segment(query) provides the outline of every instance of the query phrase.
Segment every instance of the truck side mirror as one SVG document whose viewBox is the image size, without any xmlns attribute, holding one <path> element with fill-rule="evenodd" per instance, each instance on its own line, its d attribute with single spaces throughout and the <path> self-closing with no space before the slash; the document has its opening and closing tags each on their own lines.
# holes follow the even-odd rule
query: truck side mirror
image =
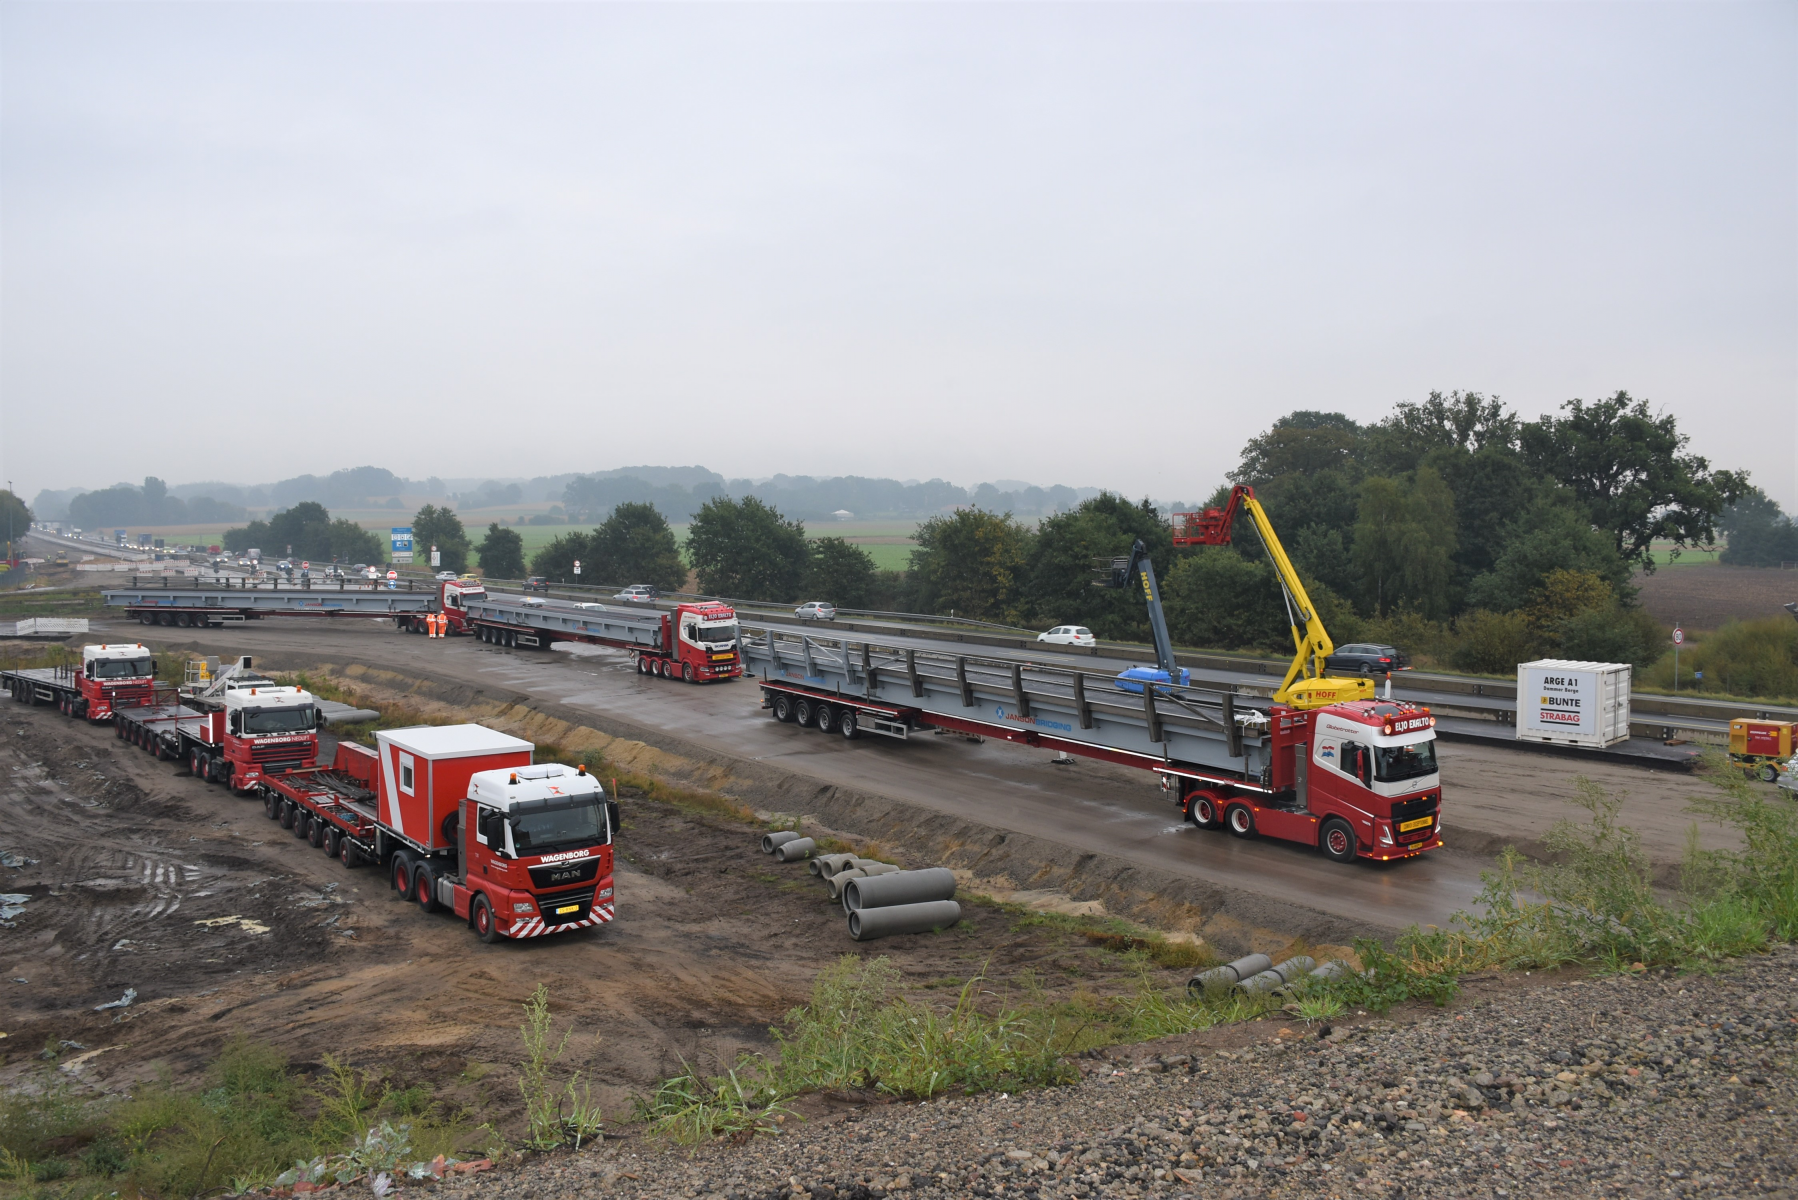
<svg viewBox="0 0 1798 1200">
<path fill-rule="evenodd" d="M 621 822 L 620 808 L 617 802 L 608 799 L 605 803 L 605 808 L 608 824 L 608 842 L 615 839 L 620 828 Z"/>
</svg>

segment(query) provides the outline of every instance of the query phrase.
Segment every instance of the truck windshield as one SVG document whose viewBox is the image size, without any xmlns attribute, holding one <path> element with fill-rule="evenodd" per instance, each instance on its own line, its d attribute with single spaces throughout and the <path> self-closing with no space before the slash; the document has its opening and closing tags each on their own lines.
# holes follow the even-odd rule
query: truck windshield
<svg viewBox="0 0 1798 1200">
<path fill-rule="evenodd" d="M 152 660 L 148 658 L 135 658 L 131 659 L 99 659 L 94 661 L 94 678 L 103 679 L 118 679 L 148 676 L 154 673 Z"/>
<path fill-rule="evenodd" d="M 1376 779 L 1382 782 L 1394 782 L 1412 779 L 1436 773 L 1438 769 L 1433 740 L 1397 747 L 1378 747 L 1374 749 Z"/>
<path fill-rule="evenodd" d="M 308 705 L 303 707 L 274 709 L 245 709 L 244 730 L 246 734 L 273 734 L 311 731 L 314 727 L 314 709 Z"/>
<path fill-rule="evenodd" d="M 573 806 L 519 814 L 512 818 L 513 840 L 518 855 L 537 854 L 558 846 L 603 844 L 605 840 L 605 823 L 599 804 L 588 803 Z"/>
<path fill-rule="evenodd" d="M 697 632 L 694 640 L 700 642 L 718 644 L 735 642 L 738 632 L 737 624 L 733 623 L 707 626 L 703 625 L 697 627 Z"/>
</svg>

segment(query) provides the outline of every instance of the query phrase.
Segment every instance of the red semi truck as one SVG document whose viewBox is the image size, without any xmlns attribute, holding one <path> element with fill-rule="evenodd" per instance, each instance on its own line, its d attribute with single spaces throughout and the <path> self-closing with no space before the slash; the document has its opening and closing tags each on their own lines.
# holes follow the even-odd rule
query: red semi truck
<svg viewBox="0 0 1798 1200">
<path fill-rule="evenodd" d="M 697 682 L 730 680 L 742 674 L 737 615 L 730 606 L 716 602 L 681 603 L 668 611 L 632 604 L 565 601 L 535 596 L 492 598 L 476 580 L 444 580 L 441 584 L 435 613 L 395 618 L 400 630 L 426 634 L 433 618 L 444 621 L 444 635 L 470 635 L 488 643 L 510 647 L 547 649 L 560 640 L 632 650 L 640 673 Z"/>
<path fill-rule="evenodd" d="M 16 669 L 0 672 L 0 686 L 10 693 L 16 702 L 32 704 L 55 704 L 64 714 L 97 722 L 111 718 L 116 710 L 150 702 L 154 683 L 155 667 L 152 651 L 140 643 L 123 644 L 90 644 L 83 647 L 81 666 Z"/>
<path fill-rule="evenodd" d="M 457 725 L 378 731 L 376 750 L 339 742 L 332 767 L 297 770 L 263 780 L 265 815 L 352 867 L 368 861 L 383 867 L 393 888 L 427 912 L 452 911 L 483 941 L 540 936 L 608 924 L 614 917 L 613 843 L 619 812 L 597 780 L 581 766 L 532 765 L 533 744 L 477 725 Z"/>
</svg>

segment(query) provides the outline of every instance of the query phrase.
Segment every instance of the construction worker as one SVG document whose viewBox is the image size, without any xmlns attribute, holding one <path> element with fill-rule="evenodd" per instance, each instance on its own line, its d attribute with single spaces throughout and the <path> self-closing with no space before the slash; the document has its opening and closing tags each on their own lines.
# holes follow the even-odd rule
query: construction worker
<svg viewBox="0 0 1798 1200">
<path fill-rule="evenodd" d="M 444 636 L 446 620 L 446 615 L 441 612 L 433 614 L 433 632 L 432 636 L 439 638 Z"/>
<path fill-rule="evenodd" d="M 427 613 L 426 619 L 427 629 L 427 636 L 434 639 L 438 637 L 438 613 Z"/>
</svg>

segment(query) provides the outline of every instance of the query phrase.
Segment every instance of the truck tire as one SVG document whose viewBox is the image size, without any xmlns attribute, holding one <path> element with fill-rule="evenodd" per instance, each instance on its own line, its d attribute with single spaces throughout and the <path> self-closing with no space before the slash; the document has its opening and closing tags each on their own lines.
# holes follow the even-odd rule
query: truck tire
<svg viewBox="0 0 1798 1200">
<path fill-rule="evenodd" d="M 273 792 L 267 792 L 263 796 L 265 815 L 271 820 L 278 820 L 281 810 L 281 801 Z"/>
<path fill-rule="evenodd" d="M 490 903 L 485 895 L 477 894 L 471 903 L 470 924 L 478 939 L 485 944 L 491 944 L 499 939 L 496 920 Z"/>
<path fill-rule="evenodd" d="M 683 663 L 681 667 L 681 677 L 684 682 L 691 684 L 695 682 L 695 674 L 694 669 L 691 663 Z"/>
<path fill-rule="evenodd" d="M 1215 799 L 1209 795 L 1197 794 L 1189 798 L 1187 814 L 1187 820 L 1202 829 L 1216 829 L 1222 826 L 1223 822 Z"/>
<path fill-rule="evenodd" d="M 328 857 L 339 858 L 344 838 L 342 831 L 333 825 L 327 831 L 323 848 Z"/>
<path fill-rule="evenodd" d="M 841 713 L 838 722 L 838 730 L 846 740 L 857 740 L 861 735 L 859 723 L 859 715 L 855 710 L 847 709 Z"/>
<path fill-rule="evenodd" d="M 816 709 L 814 720 L 817 729 L 821 732 L 829 734 L 836 728 L 837 711 L 828 704 L 819 704 Z"/>
<path fill-rule="evenodd" d="M 364 859 L 360 849 L 347 837 L 341 837 L 337 857 L 346 869 L 354 869 L 363 865 Z"/>
<path fill-rule="evenodd" d="M 1772 763 L 1765 763 L 1759 768 L 1758 777 L 1765 782 L 1772 783 L 1777 781 L 1779 773 L 1777 766 Z"/>
<path fill-rule="evenodd" d="M 309 811 L 301 809 L 297 814 L 292 831 L 297 840 L 310 840 L 317 818 Z"/>
<path fill-rule="evenodd" d="M 1357 857 L 1356 836 L 1348 822 L 1337 816 L 1324 821 L 1320 829 L 1319 846 L 1328 857 L 1338 862 L 1353 862 Z"/>
<path fill-rule="evenodd" d="M 807 727 L 811 725 L 815 715 L 815 711 L 811 701 L 801 696 L 795 702 L 795 721 L 802 727 Z"/>
<path fill-rule="evenodd" d="M 436 897 L 436 875 L 429 863 L 421 862 L 414 867 L 412 881 L 412 897 L 425 913 L 434 913 L 440 911 L 441 907 Z"/>
<path fill-rule="evenodd" d="M 792 723 L 795 718 L 795 704 L 792 697 L 785 693 L 777 693 L 773 698 L 771 710 L 776 720 L 785 723 Z"/>
<path fill-rule="evenodd" d="M 279 802 L 278 822 L 282 828 L 291 828 L 294 823 L 298 807 L 290 800 L 283 800 Z"/>
<path fill-rule="evenodd" d="M 1225 819 L 1228 829 L 1234 836 L 1247 839 L 1255 836 L 1255 826 L 1252 812 L 1247 805 L 1238 803 L 1229 805 L 1225 812 Z"/>
<path fill-rule="evenodd" d="M 389 878 L 392 888 L 403 899 L 410 898 L 413 862 L 409 851 L 400 851 L 395 853 L 390 862 Z"/>
<path fill-rule="evenodd" d="M 646 675 L 650 674 L 649 660 L 642 655 L 638 655 L 636 660 L 637 672 L 640 675 Z"/>
<path fill-rule="evenodd" d="M 326 821 L 315 815 L 309 826 L 308 841 L 316 848 L 323 848 L 326 841 L 327 831 L 334 828 Z"/>
</svg>

